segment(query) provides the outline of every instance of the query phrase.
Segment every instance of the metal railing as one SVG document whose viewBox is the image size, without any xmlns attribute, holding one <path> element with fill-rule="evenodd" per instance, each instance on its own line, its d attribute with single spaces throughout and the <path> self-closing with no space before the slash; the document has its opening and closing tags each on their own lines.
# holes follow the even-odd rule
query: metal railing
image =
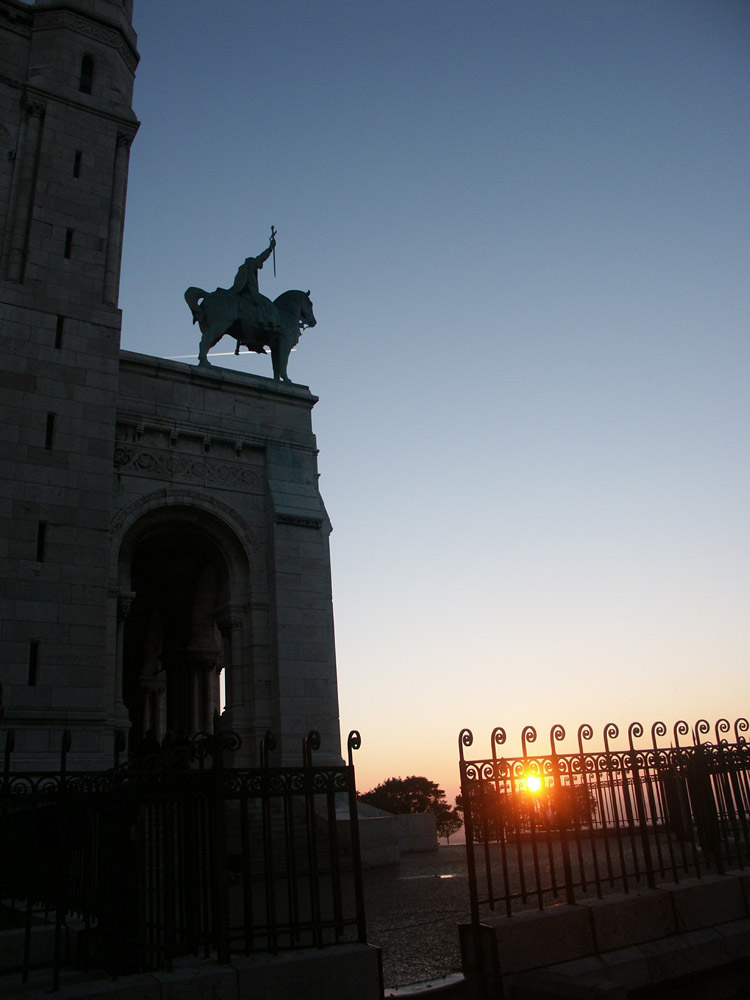
<svg viewBox="0 0 750 1000">
<path fill-rule="evenodd" d="M 115 976 L 131 972 L 172 968 L 177 956 L 198 955 L 229 963 L 233 955 L 366 941 L 353 753 L 361 745 L 358 732 L 348 735 L 348 764 L 317 766 L 312 761 L 320 739 L 314 730 L 304 739 L 300 767 L 274 767 L 269 763 L 275 740 L 269 732 L 260 743 L 260 768 L 225 767 L 225 754 L 239 747 L 239 736 L 216 729 L 153 754 L 119 763 L 125 739 L 117 740 L 114 768 L 100 772 L 70 772 L 65 765 L 71 737 L 64 735 L 59 771 L 38 773 L 12 771 L 13 733 L 7 732 L 4 767 L 0 782 L 0 930 L 13 926 L 23 938 L 23 955 L 16 965 L 24 982 L 35 963 L 35 935 L 54 928 L 54 952 L 48 960 L 52 989 L 58 988 L 62 967 L 101 968 Z"/>
<path fill-rule="evenodd" d="M 628 892 L 638 886 L 650 886 L 746 866 L 750 844 L 750 746 L 744 735 L 750 727 L 743 717 L 733 725 L 734 741 L 726 739 L 732 728 L 725 718 L 715 723 L 713 743 L 704 739 L 712 732 L 709 723 L 701 719 L 692 729 L 692 742 L 684 743 L 691 730 L 683 720 L 674 725 L 669 746 L 658 746 L 667 734 L 666 724 L 657 721 L 650 729 L 650 744 L 637 746 L 645 735 L 641 723 L 633 722 L 627 730 L 628 748 L 616 750 L 611 743 L 619 737 L 618 726 L 609 723 L 603 730 L 603 749 L 596 751 L 587 746 L 595 738 L 592 727 L 584 723 L 577 731 L 578 752 L 559 752 L 566 731 L 558 724 L 550 730 L 550 751 L 544 754 L 532 753 L 537 731 L 529 725 L 521 733 L 521 757 L 500 756 L 507 734 L 498 727 L 491 734 L 491 757 L 468 760 L 465 751 L 473 745 L 473 734 L 465 728 L 459 735 L 461 788 L 473 923 L 479 922 L 481 911 L 498 909 L 509 917 L 518 910 L 615 892 Z"/>
</svg>

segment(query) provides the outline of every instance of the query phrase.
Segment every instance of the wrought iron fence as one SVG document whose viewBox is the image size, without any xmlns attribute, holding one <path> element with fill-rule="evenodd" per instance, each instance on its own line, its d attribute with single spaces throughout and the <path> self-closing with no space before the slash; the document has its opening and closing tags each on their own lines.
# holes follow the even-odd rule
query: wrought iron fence
<svg viewBox="0 0 750 1000">
<path fill-rule="evenodd" d="M 602 733 L 603 749 L 592 751 L 593 728 L 585 723 L 577 731 L 577 753 L 559 752 L 566 731 L 559 725 L 551 727 L 549 753 L 533 754 L 537 733 L 531 725 L 522 729 L 520 758 L 500 756 L 507 734 L 499 727 L 492 731 L 489 758 L 468 760 L 465 751 L 473 745 L 473 734 L 465 728 L 459 735 L 461 788 L 473 923 L 478 923 L 482 909 L 499 909 L 508 914 L 534 906 L 542 909 L 554 901 L 574 902 L 578 898 L 670 882 L 746 866 L 750 842 L 750 745 L 745 737 L 750 725 L 743 717 L 733 727 L 723 718 L 714 725 L 714 741 L 705 740 L 712 730 L 708 722 L 700 719 L 692 729 L 682 720 L 673 725 L 669 746 L 658 746 L 669 733 L 665 724 L 657 721 L 650 729 L 650 743 L 643 747 L 644 727 L 635 721 L 627 730 L 627 749 L 613 748 L 620 731 L 615 724 L 607 724 Z"/>
<path fill-rule="evenodd" d="M 116 741 L 114 768 L 100 772 L 69 772 L 65 764 L 71 736 L 64 736 L 59 771 L 42 773 L 12 771 L 13 733 L 8 731 L 0 787 L 0 930 L 15 926 L 22 939 L 22 957 L 15 963 L 25 982 L 34 961 L 34 936 L 54 928 L 54 948 L 49 962 L 53 989 L 58 987 L 61 968 L 72 964 L 83 969 L 102 968 L 113 974 L 171 968 L 176 957 L 193 954 L 228 962 L 233 955 L 366 941 L 353 753 L 361 745 L 358 732 L 348 736 L 348 764 L 316 766 L 312 758 L 321 741 L 314 730 L 304 739 L 300 767 L 272 767 L 269 760 L 276 743 L 271 732 L 260 743 L 260 768 L 243 769 L 224 766 L 226 752 L 239 748 L 239 736 L 217 730 L 120 764 L 125 739 Z M 337 809 L 348 822 L 337 822 Z"/>
</svg>

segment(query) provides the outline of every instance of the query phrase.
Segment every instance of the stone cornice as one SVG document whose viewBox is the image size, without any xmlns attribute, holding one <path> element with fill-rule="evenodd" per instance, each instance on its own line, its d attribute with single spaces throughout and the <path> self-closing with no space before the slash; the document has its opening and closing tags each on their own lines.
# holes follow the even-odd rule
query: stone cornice
<svg viewBox="0 0 750 1000">
<path fill-rule="evenodd" d="M 153 377 L 203 384 L 220 390 L 226 384 L 234 391 L 238 390 L 253 395 L 275 396 L 283 398 L 284 402 L 300 405 L 311 408 L 318 402 L 318 397 L 312 394 L 309 387 L 293 383 L 276 382 L 274 379 L 215 366 L 202 367 L 177 361 L 122 350 L 120 354 L 120 363 L 122 371 L 130 369 L 142 374 L 146 372 Z"/>
<path fill-rule="evenodd" d="M 3 4 L 0 7 L 0 16 L 4 16 L 6 20 L 6 30 L 10 29 L 16 31 L 20 34 L 30 37 L 33 24 L 33 12 L 26 2 L 22 3 L 17 0 L 3 0 Z"/>
<path fill-rule="evenodd" d="M 109 45 L 118 50 L 131 71 L 134 73 L 140 58 L 134 44 L 120 27 L 111 23 L 100 19 L 93 13 L 71 9 L 63 1 L 58 4 L 33 9 L 34 23 L 34 30 L 41 30 L 59 27 L 67 28 L 78 34 Z"/>
<path fill-rule="evenodd" d="M 274 519 L 276 523 L 308 528 L 318 530 L 322 528 L 324 520 L 320 517 L 287 514 L 277 512 Z"/>
<path fill-rule="evenodd" d="M 134 116 L 128 117 L 110 112 L 105 109 L 76 100 L 28 83 L 23 83 L 18 86 L 22 89 L 22 104 L 25 106 L 31 103 L 61 104 L 92 115 L 99 119 L 104 118 L 118 125 L 118 132 L 128 137 L 131 143 L 140 127 L 140 123 Z"/>
<path fill-rule="evenodd" d="M 256 457 L 264 452 L 269 439 L 248 433 L 241 436 L 217 433 L 215 426 L 200 423 L 192 419 L 188 422 L 168 422 L 149 419 L 135 411 L 118 408 L 116 419 L 120 442 L 136 443 L 146 434 L 162 436 L 164 440 L 158 445 L 164 449 L 174 449 L 180 441 L 199 441 L 206 453 L 217 447 L 223 449 L 232 448 L 238 460 L 243 452 L 252 451 Z M 302 450 L 312 451 L 313 449 L 302 446 Z"/>
</svg>

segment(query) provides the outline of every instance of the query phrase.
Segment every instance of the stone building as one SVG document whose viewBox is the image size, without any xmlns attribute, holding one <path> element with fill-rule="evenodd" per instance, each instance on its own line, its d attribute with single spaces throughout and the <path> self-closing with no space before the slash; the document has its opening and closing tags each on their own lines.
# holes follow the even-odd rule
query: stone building
<svg viewBox="0 0 750 1000">
<path fill-rule="evenodd" d="M 71 730 L 70 766 L 102 766 L 110 763 L 115 731 L 127 730 L 134 750 L 150 729 L 157 738 L 209 728 L 214 710 L 244 738 L 239 762 L 254 763 L 259 739 L 269 728 L 278 738 L 277 762 L 298 761 L 302 737 L 312 728 L 321 732 L 321 761 L 340 757 L 327 517 L 317 486 L 317 451 L 310 418 L 316 399 L 307 388 L 220 369 L 204 369 L 120 350 L 118 291 L 129 153 L 138 125 L 131 106 L 137 55 L 131 0 L 0 0 L 0 385 L 2 389 L 2 482 L 0 497 L 0 678 L 5 706 L 0 730 L 15 730 L 15 760 L 46 766 L 57 760 L 63 729 Z"/>
</svg>

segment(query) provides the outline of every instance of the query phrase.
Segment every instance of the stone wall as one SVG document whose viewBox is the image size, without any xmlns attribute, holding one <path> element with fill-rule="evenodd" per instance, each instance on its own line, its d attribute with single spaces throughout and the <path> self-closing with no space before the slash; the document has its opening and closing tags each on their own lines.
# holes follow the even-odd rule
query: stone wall
<svg viewBox="0 0 750 1000">
<path fill-rule="evenodd" d="M 129 147 L 138 125 L 130 105 L 136 63 L 135 36 L 122 4 L 97 5 L 91 0 L 36 5 L 0 0 L 0 387 L 3 403 L 0 496 L 1 605 L 0 658 L 6 724 L 16 730 L 17 753 L 42 766 L 55 765 L 63 729 L 72 730 L 77 765 L 94 766 L 111 757 L 113 693 L 105 667 L 108 641 L 106 608 L 115 416 L 121 317 L 116 305 Z M 81 63 L 85 54 L 94 68 L 89 90 L 81 90 Z"/>
<path fill-rule="evenodd" d="M 56 767 L 64 729 L 72 732 L 70 768 L 109 766 L 116 730 L 133 728 L 132 751 L 149 731 L 209 729 L 213 710 L 226 706 L 224 724 L 239 729 L 245 743 L 237 763 L 255 763 L 259 739 L 270 728 L 280 741 L 273 762 L 298 762 L 302 737 L 312 728 L 321 732 L 320 761 L 340 760 L 327 517 L 317 487 L 316 444 L 310 421 L 315 398 L 306 388 L 216 369 L 202 369 L 120 352 L 121 317 L 117 305 L 129 148 L 138 127 L 131 105 L 137 56 L 131 0 L 0 0 L 0 383 L 4 408 L 0 460 L 0 575 L 2 582 L 0 668 L 6 727 L 16 730 L 15 766 Z M 180 559 L 179 544 L 198 546 L 197 557 Z M 179 578 L 187 566 L 197 579 Z"/>
<path fill-rule="evenodd" d="M 699 975 L 719 982 L 728 970 L 750 963 L 750 876 L 740 871 L 646 890 L 521 913 L 512 917 L 498 916 L 484 919 L 478 929 L 464 924 L 460 929 L 465 977 L 476 994 L 506 1000 L 542 1000 L 556 996 L 581 997 L 607 996 L 611 1000 L 624 1000 L 632 993 L 642 996 Z M 706 996 L 724 996 L 707 988 Z"/>
<path fill-rule="evenodd" d="M 302 737 L 313 728 L 321 733 L 321 748 L 315 759 L 331 761 L 340 759 L 337 689 L 328 539 L 330 524 L 318 490 L 317 448 L 310 417 L 316 399 L 307 388 L 217 368 L 200 368 L 126 352 L 122 354 L 115 441 L 110 586 L 112 627 L 118 627 L 114 594 L 125 598 L 131 591 L 130 561 L 139 538 L 156 526 L 190 522 L 211 536 L 228 570 L 216 618 L 226 637 L 227 707 L 225 724 L 239 731 L 246 743 L 244 760 L 251 762 L 264 731 L 271 729 L 280 741 L 275 762 L 298 763 Z"/>
</svg>

